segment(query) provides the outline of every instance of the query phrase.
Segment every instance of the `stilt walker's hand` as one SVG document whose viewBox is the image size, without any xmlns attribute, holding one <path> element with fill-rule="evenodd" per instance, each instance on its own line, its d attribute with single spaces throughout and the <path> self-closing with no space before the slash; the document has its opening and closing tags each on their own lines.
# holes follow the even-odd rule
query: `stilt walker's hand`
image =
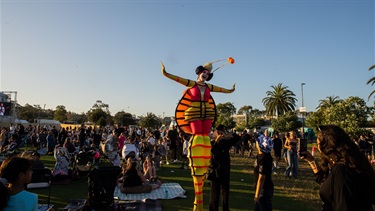
<svg viewBox="0 0 375 211">
<path fill-rule="evenodd" d="M 161 62 L 162 72 L 163 75 L 167 74 L 166 73 L 164 64 Z"/>
<path fill-rule="evenodd" d="M 235 83 L 232 87 L 231 91 L 235 91 L 235 85 L 236 85 Z"/>
</svg>

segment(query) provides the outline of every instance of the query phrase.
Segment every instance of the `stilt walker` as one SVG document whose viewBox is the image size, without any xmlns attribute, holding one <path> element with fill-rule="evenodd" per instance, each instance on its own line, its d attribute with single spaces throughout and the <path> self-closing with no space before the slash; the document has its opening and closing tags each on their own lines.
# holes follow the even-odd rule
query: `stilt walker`
<svg viewBox="0 0 375 211">
<path fill-rule="evenodd" d="M 232 93 L 235 89 L 235 83 L 231 89 L 225 89 L 205 82 L 208 81 L 213 77 L 213 72 L 228 63 L 233 64 L 235 59 L 229 57 L 226 62 L 213 71 L 212 70 L 212 64 L 223 60 L 208 63 L 202 66 L 198 66 L 195 71 L 198 76 L 197 81 L 182 78 L 166 72 L 164 65 L 161 63 L 163 75 L 189 88 L 184 91 L 182 98 L 177 106 L 175 115 L 177 124 L 182 131 L 189 134 L 193 134 L 189 142 L 189 148 L 188 155 L 191 172 L 193 179 L 195 192 L 194 211 L 203 211 L 203 191 L 205 175 L 210 164 L 211 152 L 211 141 L 209 135 L 212 125 L 216 117 L 216 108 L 215 103 L 210 93 L 213 92 Z"/>
</svg>

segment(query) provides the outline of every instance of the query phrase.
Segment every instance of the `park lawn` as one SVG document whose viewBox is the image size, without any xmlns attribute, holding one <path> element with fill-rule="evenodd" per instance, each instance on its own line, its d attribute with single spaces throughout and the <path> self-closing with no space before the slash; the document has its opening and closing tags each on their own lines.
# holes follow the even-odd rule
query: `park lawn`
<svg viewBox="0 0 375 211">
<path fill-rule="evenodd" d="M 318 193 L 319 191 L 319 185 L 315 183 L 313 174 L 307 163 L 303 161 L 299 161 L 299 176 L 297 180 L 285 178 L 284 172 L 286 164 L 283 160 L 280 164 L 281 168 L 276 170 L 277 174 L 272 176 L 275 187 L 273 202 L 273 210 L 305 210 L 307 211 L 320 210 L 321 204 Z M 254 183 L 253 170 L 254 158 L 244 158 L 237 155 L 232 155 L 230 198 L 230 208 L 232 211 L 253 210 Z M 179 169 L 181 162 L 165 165 L 156 173 L 166 182 L 177 182 L 185 189 L 187 198 L 183 199 L 179 198 L 171 200 L 159 200 L 163 207 L 163 210 L 169 211 L 182 210 L 192 210 L 194 199 L 194 191 L 192 178 L 188 170 Z M 51 202 L 57 210 L 64 207 L 68 204 L 70 199 L 87 198 L 87 175 L 66 185 L 52 185 L 51 190 Z M 48 189 L 30 190 L 39 195 L 39 203 L 47 203 Z M 209 181 L 206 180 L 204 190 L 204 200 L 205 210 L 208 210 L 209 194 Z M 52 155 L 46 155 L 41 157 L 47 166 L 52 168 L 55 162 Z"/>
</svg>

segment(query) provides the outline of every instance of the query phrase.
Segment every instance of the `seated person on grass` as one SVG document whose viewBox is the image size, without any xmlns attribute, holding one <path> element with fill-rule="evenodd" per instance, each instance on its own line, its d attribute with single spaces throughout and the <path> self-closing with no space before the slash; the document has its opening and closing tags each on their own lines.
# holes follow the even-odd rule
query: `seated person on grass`
<svg viewBox="0 0 375 211">
<path fill-rule="evenodd" d="M 120 188 L 122 193 L 129 194 L 149 193 L 149 192 L 160 187 L 160 184 L 150 184 L 146 179 L 142 172 L 138 170 L 137 165 L 138 167 L 138 165 L 137 161 L 132 159 L 133 158 L 129 158 L 125 166 L 123 166 L 123 176 L 118 179 L 118 185 Z"/>
<path fill-rule="evenodd" d="M 155 168 L 153 160 L 152 155 L 148 155 L 143 163 L 143 169 L 144 175 L 146 179 L 147 180 L 151 182 L 155 181 L 157 179 L 156 172 L 156 168 Z"/>
<path fill-rule="evenodd" d="M 54 156 L 56 161 L 55 165 L 53 169 L 53 180 L 61 180 L 68 179 L 69 177 L 69 164 L 70 164 L 68 155 L 67 154 L 67 149 L 60 146 L 61 145 L 56 145 L 55 149 L 54 150 Z"/>
</svg>

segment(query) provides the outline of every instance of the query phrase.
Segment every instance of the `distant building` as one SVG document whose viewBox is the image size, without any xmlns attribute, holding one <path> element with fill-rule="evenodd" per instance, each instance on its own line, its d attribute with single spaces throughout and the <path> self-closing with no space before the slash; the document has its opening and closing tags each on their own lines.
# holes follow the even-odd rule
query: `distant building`
<svg viewBox="0 0 375 211">
<path fill-rule="evenodd" d="M 236 123 L 237 124 L 244 124 L 244 125 L 246 124 L 248 120 L 247 119 L 247 115 L 245 114 L 241 115 L 232 115 L 233 119 Z"/>
<path fill-rule="evenodd" d="M 9 95 L 8 97 L 8 95 L 1 92 L 0 93 L 0 102 L 8 102 Z"/>
</svg>

